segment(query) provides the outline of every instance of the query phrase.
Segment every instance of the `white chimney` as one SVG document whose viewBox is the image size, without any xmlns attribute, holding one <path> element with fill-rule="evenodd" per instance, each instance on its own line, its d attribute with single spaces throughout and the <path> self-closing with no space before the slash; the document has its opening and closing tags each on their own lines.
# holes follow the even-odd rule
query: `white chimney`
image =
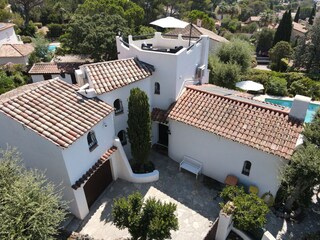
<svg viewBox="0 0 320 240">
<path fill-rule="evenodd" d="M 293 101 L 291 109 L 289 113 L 289 117 L 300 121 L 303 122 L 305 118 L 309 104 L 312 98 L 300 95 L 296 95 Z"/>
<path fill-rule="evenodd" d="M 75 69 L 75 74 L 76 80 L 80 87 L 81 86 L 85 85 L 85 80 L 84 71 L 81 69 L 77 69 L 76 71 Z"/>
<path fill-rule="evenodd" d="M 80 90 L 76 91 L 83 96 L 87 97 L 88 98 L 93 98 L 97 96 L 97 95 L 94 89 L 90 88 L 89 84 L 87 83 L 85 84 L 78 89 Z"/>
<path fill-rule="evenodd" d="M 196 22 L 197 27 L 202 27 L 202 20 L 201 19 L 197 19 L 197 24 Z"/>
</svg>

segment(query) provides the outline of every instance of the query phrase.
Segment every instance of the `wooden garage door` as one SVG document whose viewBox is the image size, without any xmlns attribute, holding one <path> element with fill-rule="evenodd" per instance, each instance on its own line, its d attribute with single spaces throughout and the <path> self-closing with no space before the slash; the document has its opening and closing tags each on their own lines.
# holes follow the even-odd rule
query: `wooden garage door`
<svg viewBox="0 0 320 240">
<path fill-rule="evenodd" d="M 95 201 L 105 189 L 112 181 L 112 175 L 110 163 L 110 159 L 109 159 L 94 173 L 86 183 L 84 186 L 84 191 L 85 193 L 88 206 L 90 208 Z"/>
</svg>

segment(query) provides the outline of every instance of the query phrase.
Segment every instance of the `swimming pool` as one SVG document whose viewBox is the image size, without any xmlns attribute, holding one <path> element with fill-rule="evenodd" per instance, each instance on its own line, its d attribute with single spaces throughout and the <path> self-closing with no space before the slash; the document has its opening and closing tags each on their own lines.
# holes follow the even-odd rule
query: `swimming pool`
<svg viewBox="0 0 320 240">
<path fill-rule="evenodd" d="M 58 46 L 53 45 L 49 45 L 48 47 L 48 51 L 53 52 L 55 52 L 57 47 Z"/>
<path fill-rule="evenodd" d="M 303 122 L 307 123 L 311 122 L 313 118 L 315 113 L 320 107 L 320 105 L 312 103 L 310 103 L 308 107 L 308 109 L 306 114 L 305 121 Z M 266 98 L 265 101 L 268 102 L 275 104 L 276 104 L 290 108 L 291 108 L 292 104 L 292 101 L 288 100 L 284 100 L 276 99 Z"/>
</svg>

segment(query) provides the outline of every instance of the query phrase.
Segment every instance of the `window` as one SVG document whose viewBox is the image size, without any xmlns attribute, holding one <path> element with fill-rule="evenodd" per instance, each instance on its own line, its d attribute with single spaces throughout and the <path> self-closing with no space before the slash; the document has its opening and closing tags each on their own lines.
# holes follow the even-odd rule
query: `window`
<svg viewBox="0 0 320 240">
<path fill-rule="evenodd" d="M 95 135 L 96 134 L 92 131 L 90 131 L 87 136 L 87 140 L 90 152 L 91 151 L 93 151 L 98 145 Z"/>
<path fill-rule="evenodd" d="M 44 80 L 48 80 L 52 79 L 52 75 L 50 74 L 43 74 Z"/>
<path fill-rule="evenodd" d="M 124 130 L 120 130 L 122 131 L 119 131 L 118 135 L 117 135 L 121 142 L 121 143 L 123 146 L 127 144 L 126 132 Z"/>
<path fill-rule="evenodd" d="M 120 99 L 116 99 L 114 102 L 114 104 L 113 104 L 115 109 L 115 113 L 116 115 L 122 113 L 123 113 L 123 109 L 122 102 Z"/>
<path fill-rule="evenodd" d="M 157 82 L 155 82 L 154 93 L 156 94 L 160 94 L 160 84 Z"/>
<path fill-rule="evenodd" d="M 251 167 L 251 162 L 249 161 L 245 161 L 243 166 L 242 173 L 243 174 L 247 176 L 249 176 Z"/>
</svg>

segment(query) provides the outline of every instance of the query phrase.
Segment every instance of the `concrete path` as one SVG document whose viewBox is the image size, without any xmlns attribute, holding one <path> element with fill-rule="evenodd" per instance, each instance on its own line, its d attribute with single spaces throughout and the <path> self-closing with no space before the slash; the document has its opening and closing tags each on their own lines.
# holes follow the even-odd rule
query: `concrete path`
<svg viewBox="0 0 320 240">
<path fill-rule="evenodd" d="M 120 180 L 113 182 L 96 202 L 91 209 L 90 213 L 80 226 L 80 233 L 87 234 L 96 239 L 103 239 L 107 240 L 120 239 L 128 239 L 130 236 L 127 230 L 118 230 L 112 223 L 112 218 L 111 214 L 113 199 L 126 196 L 138 190 L 145 198 L 152 197 L 167 202 L 172 202 L 177 204 L 177 209 L 176 213 L 179 221 L 179 230 L 172 233 L 172 239 L 181 240 L 191 239 L 195 240 L 204 238 L 210 229 L 213 221 L 217 218 L 220 208 L 218 204 L 218 200 L 214 200 L 214 197 L 217 196 L 217 191 L 204 185 L 201 178 L 197 180 L 193 174 L 186 172 L 179 172 L 178 164 L 172 160 L 153 151 L 150 157 L 156 167 L 160 172 L 160 178 L 158 182 L 147 184 L 135 184 Z"/>
</svg>

